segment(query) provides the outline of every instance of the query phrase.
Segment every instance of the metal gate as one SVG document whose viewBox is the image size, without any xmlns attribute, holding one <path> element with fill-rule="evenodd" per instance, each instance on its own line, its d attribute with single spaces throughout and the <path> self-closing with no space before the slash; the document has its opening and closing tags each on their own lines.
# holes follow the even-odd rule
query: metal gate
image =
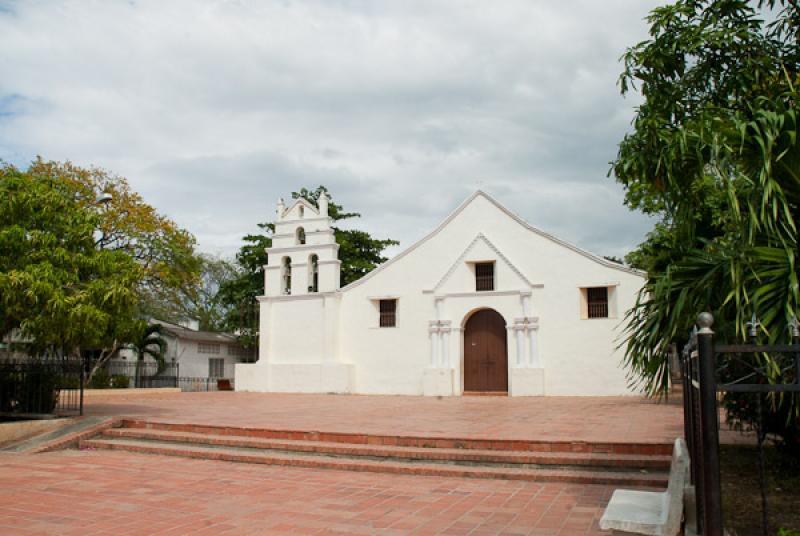
<svg viewBox="0 0 800 536">
<path fill-rule="evenodd" d="M 755 397 L 759 417 L 754 427 L 757 435 L 762 504 L 762 534 L 768 534 L 768 505 L 766 489 L 763 445 L 766 435 L 763 410 L 764 398 L 774 393 L 800 393 L 800 332 L 796 318 L 792 324 L 791 345 L 755 345 L 758 323 L 755 316 L 748 327 L 752 344 L 730 345 L 715 345 L 713 339 L 713 316 L 709 313 L 701 313 L 697 321 L 697 327 L 682 354 L 683 394 L 685 435 L 691 458 L 691 480 L 695 487 L 698 534 L 710 536 L 723 536 L 723 524 L 719 456 L 719 420 L 718 393 L 740 393 Z"/>
</svg>

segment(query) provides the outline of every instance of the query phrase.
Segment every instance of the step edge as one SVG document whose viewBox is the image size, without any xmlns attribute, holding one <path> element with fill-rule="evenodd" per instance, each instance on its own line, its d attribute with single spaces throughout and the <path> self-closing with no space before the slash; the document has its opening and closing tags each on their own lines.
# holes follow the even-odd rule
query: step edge
<svg viewBox="0 0 800 536">
<path fill-rule="evenodd" d="M 207 459 L 223 459 L 227 457 L 246 459 L 251 462 L 269 464 L 268 460 L 279 461 L 302 461 L 296 466 L 322 467 L 327 465 L 341 467 L 350 466 L 382 468 L 389 467 L 414 469 L 447 470 L 453 472 L 484 474 L 501 473 L 515 475 L 540 474 L 555 476 L 568 476 L 583 477 L 599 475 L 597 479 L 610 479 L 624 481 L 645 481 L 660 484 L 668 482 L 668 473 L 664 472 L 641 474 L 633 472 L 595 471 L 579 468 L 575 469 L 527 468 L 492 468 L 461 466 L 450 466 L 446 464 L 424 463 L 413 463 L 393 460 L 388 462 L 371 460 L 356 461 L 347 459 L 327 457 L 304 457 L 300 456 L 233 452 L 211 447 L 164 445 L 154 443 L 96 439 L 87 439 L 80 442 L 80 449 L 92 448 L 122 450 L 188 457 L 194 457 L 185 453 L 208 454 L 216 453 L 216 456 L 208 456 Z"/>
<path fill-rule="evenodd" d="M 347 470 L 359 472 L 373 472 L 419 476 L 432 476 L 450 478 L 464 478 L 531 481 L 600 485 L 631 486 L 662 489 L 666 487 L 667 478 L 650 478 L 611 475 L 602 472 L 600 477 L 589 474 L 553 474 L 543 470 L 529 470 L 525 473 L 494 470 L 478 472 L 442 466 L 430 467 L 414 466 L 414 472 L 405 466 L 381 464 L 374 465 L 364 464 L 336 464 L 325 461 L 314 463 L 308 460 L 289 459 L 284 461 L 300 463 L 272 463 L 268 460 L 246 455 L 219 453 L 215 456 L 203 456 L 202 452 L 197 456 L 188 456 L 172 449 L 119 448 L 112 447 L 99 447 L 114 450 L 125 450 L 142 454 L 173 456 L 197 459 L 207 459 L 237 463 L 250 463 L 285 467 L 332 470 Z"/>
<path fill-rule="evenodd" d="M 476 457 L 498 458 L 497 463 L 514 463 L 515 458 L 520 460 L 535 458 L 543 462 L 521 461 L 516 463 L 543 463 L 549 459 L 568 466 L 572 462 L 576 465 L 600 465 L 636 467 L 643 465 L 668 468 L 672 457 L 663 455 L 625 454 L 585 452 L 570 452 L 464 449 L 352 444 L 331 442 L 260 438 L 180 432 L 147 429 L 117 428 L 106 431 L 106 436 L 180 443 L 236 447 L 259 448 L 292 452 L 327 452 L 333 454 L 346 454 L 348 450 L 355 456 L 370 456 L 421 459 L 431 456 L 442 461 L 448 461 L 444 456 L 451 456 L 467 461 L 493 461 L 491 460 L 469 460 Z M 352 452 L 366 449 L 372 452 Z M 322 448 L 313 449 L 314 445 Z"/>
<path fill-rule="evenodd" d="M 409 446 L 392 443 L 401 442 L 449 443 L 463 444 L 462 449 L 525 451 L 532 449 L 513 448 L 520 445 L 537 446 L 568 446 L 573 448 L 563 452 L 586 452 L 585 448 L 592 448 L 589 452 L 622 454 L 632 450 L 661 450 L 657 454 L 670 455 L 673 447 L 671 443 L 661 441 L 624 443 L 620 442 L 558 440 L 500 439 L 404 435 L 368 434 L 341 432 L 330 432 L 315 430 L 294 430 L 263 428 L 220 426 L 208 424 L 178 423 L 131 418 L 122 418 L 122 428 L 166 429 L 162 427 L 177 427 L 219 431 L 219 435 L 251 437 L 255 434 L 278 434 L 304 436 L 303 440 L 341 443 L 395 446 Z M 471 444 L 481 444 L 481 447 L 465 446 Z M 551 448 L 550 452 L 560 452 Z M 327 439 L 320 439 L 323 435 Z"/>
</svg>

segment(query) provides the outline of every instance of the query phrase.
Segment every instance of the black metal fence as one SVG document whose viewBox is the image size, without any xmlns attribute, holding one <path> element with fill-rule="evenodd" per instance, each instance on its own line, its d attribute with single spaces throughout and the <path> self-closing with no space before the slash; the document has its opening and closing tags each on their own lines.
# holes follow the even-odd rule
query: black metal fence
<svg viewBox="0 0 800 536">
<path fill-rule="evenodd" d="M 83 414 L 83 399 L 85 379 L 85 366 L 82 360 L 59 360 L 0 361 L 0 414 L 7 418 L 52 414 L 64 415 Z"/>
<path fill-rule="evenodd" d="M 30 359 L 26 360 L 0 360 L 0 419 L 24 418 L 39 415 L 83 415 L 85 388 L 127 388 L 131 387 L 146 388 L 176 387 L 184 391 L 213 391 L 233 389 L 233 379 L 180 376 L 178 363 L 167 363 L 162 365 L 152 362 L 109 362 L 87 382 L 90 361 L 70 359 Z"/>
<path fill-rule="evenodd" d="M 181 376 L 179 363 L 167 363 L 160 366 L 154 362 L 142 362 L 110 361 L 104 365 L 102 376 L 90 383 L 90 387 L 107 388 L 125 388 L 129 387 L 144 388 L 177 387 L 186 392 L 202 392 L 215 391 L 228 388 L 232 389 L 233 380 L 229 378 L 203 377 L 195 377 Z"/>
<path fill-rule="evenodd" d="M 224 390 L 233 390 L 233 380 L 231 379 L 192 377 L 178 377 L 178 385 L 183 392 L 206 392 Z"/>
<path fill-rule="evenodd" d="M 160 365 L 155 362 L 144 361 L 140 362 L 109 361 L 103 368 L 109 385 L 104 385 L 100 382 L 96 383 L 95 387 L 109 387 L 124 388 L 128 387 L 145 388 L 179 387 L 179 365 L 175 363 L 165 363 Z"/>
<path fill-rule="evenodd" d="M 698 318 L 696 331 L 682 353 L 683 392 L 685 436 L 691 457 L 691 480 L 695 488 L 697 523 L 697 534 L 709 536 L 723 536 L 723 524 L 719 448 L 719 419 L 718 392 L 753 397 L 756 409 L 754 426 L 757 442 L 762 505 L 762 534 L 768 534 L 768 507 L 763 446 L 766 435 L 763 406 L 767 404 L 766 397 L 778 393 L 800 393 L 800 335 L 795 320 L 791 345 L 715 345 L 713 339 L 713 316 L 703 312 Z M 755 342 L 757 323 L 755 317 L 751 324 L 751 339 Z"/>
</svg>

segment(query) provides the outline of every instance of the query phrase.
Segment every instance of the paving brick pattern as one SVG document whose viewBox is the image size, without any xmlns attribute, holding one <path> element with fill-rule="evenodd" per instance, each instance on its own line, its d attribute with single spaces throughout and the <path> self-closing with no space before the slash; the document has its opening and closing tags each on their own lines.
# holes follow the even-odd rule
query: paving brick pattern
<svg viewBox="0 0 800 536">
<path fill-rule="evenodd" d="M 222 534 L 347 534 L 560 535 L 599 535 L 598 521 L 613 490 L 610 486 L 423 477 L 275 467 L 145 455 L 131 453 L 70 450 L 33 455 L 0 454 L 0 534 L 119 534 L 201 535 Z"/>
<path fill-rule="evenodd" d="M 145 417 L 151 421 L 269 429 L 393 435 L 504 440 L 523 440 L 670 443 L 683 432 L 682 407 L 677 403 L 663 404 L 635 397 L 442 397 L 330 395 L 227 392 L 188 393 L 126 397 L 91 398 L 86 408 L 89 414 Z"/>
</svg>

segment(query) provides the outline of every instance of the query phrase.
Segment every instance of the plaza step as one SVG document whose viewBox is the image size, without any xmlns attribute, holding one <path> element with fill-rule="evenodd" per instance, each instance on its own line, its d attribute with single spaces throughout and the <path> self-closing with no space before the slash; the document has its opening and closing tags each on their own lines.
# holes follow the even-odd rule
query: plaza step
<svg viewBox="0 0 800 536">
<path fill-rule="evenodd" d="M 670 456 L 572 452 L 504 451 L 496 450 L 411 447 L 300 440 L 291 440 L 186 432 L 141 428 L 117 428 L 104 431 L 107 438 L 123 438 L 187 444 L 250 448 L 276 451 L 395 460 L 399 461 L 412 460 L 446 462 L 470 464 L 485 464 L 513 466 L 590 466 L 597 469 L 669 471 Z"/>
<path fill-rule="evenodd" d="M 238 447 L 222 447 L 211 445 L 191 445 L 162 441 L 121 438 L 81 440 L 80 449 L 109 449 L 140 453 L 292 467 L 327 469 L 430 476 L 535 481 L 665 488 L 668 476 L 664 473 L 640 473 L 629 471 L 600 471 L 589 469 L 555 469 L 475 466 L 411 461 L 402 462 L 367 459 L 357 459 L 316 454 L 276 452 L 262 449 Z"/>
<path fill-rule="evenodd" d="M 95 437 L 81 439 L 79 447 L 83 449 L 111 449 L 145 453 L 274 465 L 420 475 L 600 484 L 664 488 L 671 457 L 664 455 L 660 444 L 591 443 L 556 441 L 522 441 L 375 435 L 258 429 L 123 419 L 116 428 L 107 428 Z"/>
<path fill-rule="evenodd" d="M 509 451 L 625 454 L 670 457 L 672 452 L 672 445 L 667 442 L 639 443 L 627 442 L 587 442 L 583 441 L 495 439 L 431 437 L 333 432 L 263 429 L 183 423 L 173 423 L 135 419 L 123 419 L 120 426 L 125 429 L 140 428 L 155 430 L 258 438 L 355 444 L 412 447 L 493 450 Z"/>
</svg>

